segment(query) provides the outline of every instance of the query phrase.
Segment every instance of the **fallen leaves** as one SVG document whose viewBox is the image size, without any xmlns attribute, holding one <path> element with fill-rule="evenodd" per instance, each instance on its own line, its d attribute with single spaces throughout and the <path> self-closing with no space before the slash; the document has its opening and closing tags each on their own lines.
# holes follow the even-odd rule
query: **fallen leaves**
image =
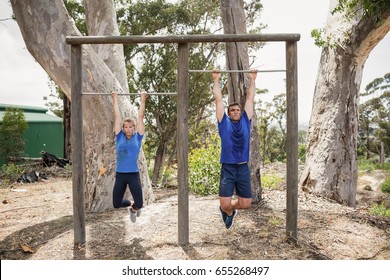
<svg viewBox="0 0 390 280">
<path fill-rule="evenodd" d="M 24 253 L 35 253 L 35 251 L 29 246 L 25 244 L 20 244 Z"/>
</svg>

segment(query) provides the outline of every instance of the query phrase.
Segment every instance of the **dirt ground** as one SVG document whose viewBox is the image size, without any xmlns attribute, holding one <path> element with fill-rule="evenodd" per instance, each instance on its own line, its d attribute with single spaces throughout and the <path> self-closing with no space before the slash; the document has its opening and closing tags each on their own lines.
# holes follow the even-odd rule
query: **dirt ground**
<svg viewBox="0 0 390 280">
<path fill-rule="evenodd" d="M 389 195 L 382 194 L 378 187 L 385 177 L 384 172 L 372 172 L 359 178 L 358 197 L 358 206 L 354 208 L 346 207 L 321 198 L 299 192 L 298 237 L 297 245 L 286 240 L 285 219 L 286 189 L 284 184 L 275 189 L 263 189 L 263 202 L 238 214 L 233 230 L 226 230 L 218 214 L 218 201 L 216 196 L 208 197 L 190 196 L 190 209 L 189 244 L 184 246 L 178 245 L 177 207 L 177 188 L 154 189 L 156 198 L 155 202 L 145 207 L 136 223 L 131 223 L 126 209 L 113 210 L 102 213 L 86 213 L 86 244 L 79 248 L 74 248 L 72 187 L 71 178 L 53 176 L 35 183 L 22 184 L 18 183 L 0 187 L 1 204 L 0 213 L 0 256 L 2 260 L 10 259 L 17 260 L 25 259 L 36 260 L 123 260 L 128 259 L 179 260 L 220 260 L 225 259 L 240 260 L 316 260 L 320 259 L 345 260 L 390 260 L 390 219 L 376 217 L 368 214 L 368 208 L 375 202 L 384 202 L 389 204 Z M 282 166 L 278 166 L 277 171 L 285 174 Z"/>
</svg>

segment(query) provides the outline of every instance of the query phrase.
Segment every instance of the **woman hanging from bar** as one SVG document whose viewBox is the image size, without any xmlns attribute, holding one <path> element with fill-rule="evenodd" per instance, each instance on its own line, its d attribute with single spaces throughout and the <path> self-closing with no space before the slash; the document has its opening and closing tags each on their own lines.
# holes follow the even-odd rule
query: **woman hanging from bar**
<svg viewBox="0 0 390 280">
<path fill-rule="evenodd" d="M 147 94 L 144 90 L 141 94 L 141 100 L 137 122 L 133 119 L 126 119 L 122 122 L 119 110 L 118 99 L 118 93 L 112 91 L 114 118 L 114 127 L 116 146 L 116 174 L 113 192 L 113 207 L 116 208 L 127 207 L 132 222 L 136 222 L 136 218 L 140 216 L 143 205 L 143 195 L 138 166 L 137 162 L 144 134 L 144 123 L 145 105 L 147 97 Z M 128 186 L 134 202 L 131 202 L 127 199 L 123 197 Z"/>
</svg>

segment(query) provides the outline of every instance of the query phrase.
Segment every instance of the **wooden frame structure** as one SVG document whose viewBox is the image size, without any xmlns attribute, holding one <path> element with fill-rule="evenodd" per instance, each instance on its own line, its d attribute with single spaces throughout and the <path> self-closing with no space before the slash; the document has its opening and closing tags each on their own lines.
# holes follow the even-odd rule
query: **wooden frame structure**
<svg viewBox="0 0 390 280">
<path fill-rule="evenodd" d="M 286 234 L 288 239 L 293 242 L 297 242 L 297 217 L 298 195 L 298 101 L 297 74 L 297 42 L 300 38 L 300 34 L 224 34 L 222 35 L 183 35 L 161 36 L 66 36 L 66 43 L 71 44 L 71 111 L 71 132 L 72 154 L 72 181 L 74 224 L 74 244 L 78 245 L 86 243 L 84 199 L 84 146 L 83 137 L 77 137 L 83 134 L 82 122 L 83 118 L 82 97 L 82 44 L 144 44 L 165 43 L 178 45 L 178 57 L 177 120 L 177 131 L 178 186 L 178 244 L 184 245 L 189 243 L 189 212 L 188 169 L 188 117 L 189 71 L 188 67 L 189 51 L 189 44 L 194 43 L 219 42 L 286 42 L 286 83 L 287 105 L 287 169 Z"/>
</svg>

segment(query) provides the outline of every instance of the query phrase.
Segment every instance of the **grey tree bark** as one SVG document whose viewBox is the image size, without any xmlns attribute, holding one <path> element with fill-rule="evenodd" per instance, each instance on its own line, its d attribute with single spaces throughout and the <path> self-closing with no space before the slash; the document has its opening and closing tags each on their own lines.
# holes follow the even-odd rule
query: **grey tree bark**
<svg viewBox="0 0 390 280">
<path fill-rule="evenodd" d="M 11 0 L 12 8 L 28 50 L 69 99 L 71 98 L 70 63 L 70 45 L 66 44 L 65 39 L 67 35 L 81 35 L 72 19 L 68 14 L 62 0 L 47 1 L 43 0 L 29 0 L 23 1 Z M 94 211 L 100 211 L 112 208 L 112 192 L 115 176 L 115 147 L 113 129 L 112 99 L 110 95 L 103 96 L 83 96 L 83 103 L 84 110 L 83 123 L 85 150 L 85 179 L 85 197 L 86 209 Z M 97 48 L 97 53 L 90 45 L 83 45 L 83 91 L 107 93 L 115 90 L 128 91 L 126 79 L 122 68 L 124 64 L 123 55 L 115 46 Z M 96 12 L 95 16 L 106 22 L 92 22 L 88 23 L 91 32 L 101 32 L 105 30 L 115 32 L 115 22 L 113 2 L 93 1 L 97 6 L 95 11 L 90 2 L 86 4 L 90 12 L 88 16 L 90 21 L 95 18 L 90 15 Z M 140 157 L 140 167 L 145 203 L 150 203 L 153 199 L 153 194 L 147 173 L 146 159 Z M 128 99 L 122 98 L 120 102 L 120 108 L 123 116 L 134 116 L 136 111 Z M 105 24 L 112 26 L 112 30 L 106 29 Z M 101 10 L 102 6 L 106 5 L 107 11 Z"/>
<path fill-rule="evenodd" d="M 221 0 L 221 14 L 225 34 L 242 34 L 246 33 L 246 18 L 243 0 Z M 251 180 L 252 196 L 254 204 L 262 199 L 262 193 L 260 177 L 260 166 L 261 159 L 260 154 L 258 128 L 257 118 L 255 110 L 252 119 L 250 147 L 250 160 L 249 164 L 251 172 Z M 248 43 L 244 42 L 235 42 L 233 43 L 226 43 L 226 69 L 249 69 Z M 247 89 L 249 80 L 246 78 L 244 73 L 228 73 L 228 97 L 229 103 L 234 102 L 238 102 L 243 108 L 245 103 Z"/>
<path fill-rule="evenodd" d="M 331 38 L 330 45 L 335 47 L 324 47 L 322 51 L 314 95 L 312 111 L 307 139 L 308 140 L 305 166 L 300 178 L 299 183 L 303 190 L 333 199 L 340 203 L 353 207 L 356 205 L 357 170 L 357 140 L 359 92 L 365 61 L 372 50 L 390 30 L 390 11 L 383 11 L 385 20 L 376 25 L 374 17 L 364 17 L 361 10 L 356 10 L 356 13 L 352 19 L 348 20 L 345 14 L 337 13 L 328 15 L 326 27 L 326 37 Z M 331 0 L 330 5 L 330 12 L 338 4 L 338 0 Z"/>
</svg>

